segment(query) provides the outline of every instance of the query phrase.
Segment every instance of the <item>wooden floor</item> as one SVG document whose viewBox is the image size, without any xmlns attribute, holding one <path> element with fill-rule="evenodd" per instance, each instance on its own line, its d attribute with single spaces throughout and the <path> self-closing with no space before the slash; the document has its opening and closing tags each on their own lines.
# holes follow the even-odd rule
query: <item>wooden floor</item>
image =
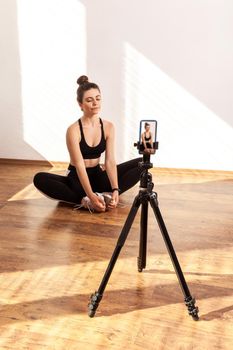
<svg viewBox="0 0 233 350">
<path fill-rule="evenodd" d="M 200 313 L 200 319 L 197 323 L 188 315 L 178 281 L 151 209 L 149 211 L 147 268 L 140 274 L 137 270 L 139 232 L 139 213 L 136 218 L 127 240 L 114 269 L 95 317 L 90 319 L 87 314 L 87 306 L 90 296 L 99 286 L 134 197 L 138 192 L 138 185 L 120 197 L 124 206 L 113 211 L 100 214 L 91 214 L 85 211 L 73 211 L 71 206 L 63 205 L 42 196 L 32 185 L 32 176 L 38 171 L 45 170 L 60 173 L 64 173 L 64 164 L 50 169 L 40 164 L 1 164 L 0 169 L 0 349 L 57 349 L 133 349 L 164 350 L 205 349 L 233 349 L 233 181 L 233 172 L 210 172 L 167 169 L 153 169 L 152 171 L 161 211 L 192 295 L 196 298 Z"/>
</svg>

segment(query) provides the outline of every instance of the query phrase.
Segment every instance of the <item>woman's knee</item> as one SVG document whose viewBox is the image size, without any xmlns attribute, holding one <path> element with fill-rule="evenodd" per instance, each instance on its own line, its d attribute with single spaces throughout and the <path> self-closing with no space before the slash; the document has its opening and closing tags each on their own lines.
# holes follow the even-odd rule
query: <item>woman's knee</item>
<svg viewBox="0 0 233 350">
<path fill-rule="evenodd" d="M 141 161 L 142 163 L 143 158 L 142 157 L 138 157 L 136 158 L 135 158 L 131 160 L 128 161 L 128 162 L 131 166 L 132 167 L 137 167 L 138 166 Z"/>
<path fill-rule="evenodd" d="M 41 189 L 42 186 L 43 188 L 43 184 L 44 184 L 47 177 L 47 173 L 43 172 L 40 172 L 36 174 L 33 179 L 33 182 L 36 188 Z"/>
</svg>

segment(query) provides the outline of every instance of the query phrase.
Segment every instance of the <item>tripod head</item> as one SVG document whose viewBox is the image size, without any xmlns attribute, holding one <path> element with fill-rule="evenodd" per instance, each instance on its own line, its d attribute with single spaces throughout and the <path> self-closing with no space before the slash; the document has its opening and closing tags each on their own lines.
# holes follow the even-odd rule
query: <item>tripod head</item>
<svg viewBox="0 0 233 350">
<path fill-rule="evenodd" d="M 140 168 L 142 168 L 148 171 L 148 169 L 153 168 L 153 163 L 150 162 L 150 154 L 148 154 L 144 153 L 143 156 L 143 158 L 141 162 L 138 163 L 140 164 L 138 164 Z"/>
<path fill-rule="evenodd" d="M 137 164 L 141 168 L 143 168 L 143 170 L 140 177 L 140 190 L 144 192 L 144 191 L 151 192 L 154 186 L 153 182 L 152 181 L 152 174 L 148 172 L 149 169 L 153 167 L 153 165 L 150 161 L 150 154 L 143 154 L 143 160 Z"/>
</svg>

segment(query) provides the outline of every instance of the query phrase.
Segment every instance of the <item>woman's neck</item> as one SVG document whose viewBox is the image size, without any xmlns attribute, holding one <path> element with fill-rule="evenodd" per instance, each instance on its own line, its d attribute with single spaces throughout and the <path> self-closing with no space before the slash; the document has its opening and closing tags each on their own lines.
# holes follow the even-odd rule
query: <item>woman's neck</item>
<svg viewBox="0 0 233 350">
<path fill-rule="evenodd" d="M 88 115 L 84 114 L 81 118 L 83 121 L 84 122 L 87 124 L 91 124 L 93 125 L 99 122 L 99 118 L 100 118 L 98 114 L 92 115 Z"/>
</svg>

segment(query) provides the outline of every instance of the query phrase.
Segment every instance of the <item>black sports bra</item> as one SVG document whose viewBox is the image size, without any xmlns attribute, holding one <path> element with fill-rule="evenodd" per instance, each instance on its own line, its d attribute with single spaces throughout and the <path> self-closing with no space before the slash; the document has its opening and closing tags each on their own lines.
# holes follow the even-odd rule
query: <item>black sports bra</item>
<svg viewBox="0 0 233 350">
<path fill-rule="evenodd" d="M 147 138 L 145 133 L 144 139 L 145 137 L 145 141 L 149 141 L 151 139 L 151 135 L 148 137 Z"/>
<path fill-rule="evenodd" d="M 101 126 L 101 139 L 99 144 L 93 147 L 89 146 L 86 142 L 83 131 L 82 122 L 81 124 L 81 119 L 78 120 L 81 134 L 80 147 L 81 152 L 84 159 L 94 159 L 99 158 L 106 148 L 106 141 L 104 135 L 103 123 L 100 117 L 99 119 Z"/>
</svg>

